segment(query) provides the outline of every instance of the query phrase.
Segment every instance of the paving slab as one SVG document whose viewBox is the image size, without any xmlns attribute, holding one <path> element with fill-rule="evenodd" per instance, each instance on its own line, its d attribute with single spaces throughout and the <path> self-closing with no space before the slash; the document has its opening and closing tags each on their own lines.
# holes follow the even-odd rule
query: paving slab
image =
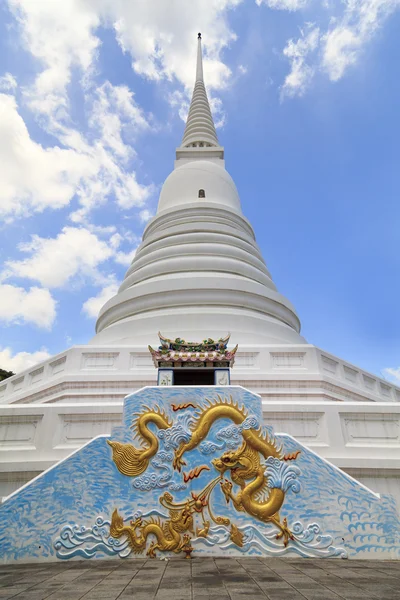
<svg viewBox="0 0 400 600">
<path fill-rule="evenodd" d="M 361 561 L 264 558 L 207 558 L 188 561 L 179 558 L 166 560 L 134 559 L 98 561 L 78 561 L 66 563 L 32 565 L 0 566 L 0 599 L 32 600 L 240 600 L 247 598 L 254 600 L 400 600 L 400 561 Z"/>
</svg>

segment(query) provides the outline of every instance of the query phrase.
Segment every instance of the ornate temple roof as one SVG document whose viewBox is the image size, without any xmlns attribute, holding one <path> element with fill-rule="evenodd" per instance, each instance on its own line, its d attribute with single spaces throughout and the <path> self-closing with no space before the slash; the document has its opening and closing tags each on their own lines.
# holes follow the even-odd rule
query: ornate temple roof
<svg viewBox="0 0 400 600">
<path fill-rule="evenodd" d="M 165 337 L 159 331 L 160 346 L 155 350 L 149 345 L 148 347 L 156 367 L 162 362 L 184 363 L 188 362 L 197 363 L 214 363 L 227 362 L 232 367 L 238 346 L 237 344 L 232 350 L 228 350 L 227 346 L 230 338 L 230 334 L 223 338 L 221 338 L 216 341 L 210 338 L 206 339 L 201 342 L 188 342 L 180 338 L 172 340 Z"/>
</svg>

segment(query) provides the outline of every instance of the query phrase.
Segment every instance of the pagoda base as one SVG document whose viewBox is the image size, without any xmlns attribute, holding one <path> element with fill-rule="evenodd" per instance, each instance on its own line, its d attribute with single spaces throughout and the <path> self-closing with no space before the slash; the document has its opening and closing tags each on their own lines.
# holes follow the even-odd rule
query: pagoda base
<svg viewBox="0 0 400 600">
<path fill-rule="evenodd" d="M 122 426 L 114 427 L 110 436 L 98 436 L 9 496 L 0 507 L 0 534 L 3 564 L 80 559 L 124 558 L 129 556 L 168 557 L 177 555 L 188 558 L 206 556 L 292 556 L 310 558 L 347 558 L 400 559 L 400 525 L 395 500 L 390 496 L 379 496 L 319 456 L 288 434 L 274 433 L 271 426 L 263 425 L 262 403 L 258 396 L 240 387 L 148 387 L 127 397 L 124 402 Z"/>
</svg>

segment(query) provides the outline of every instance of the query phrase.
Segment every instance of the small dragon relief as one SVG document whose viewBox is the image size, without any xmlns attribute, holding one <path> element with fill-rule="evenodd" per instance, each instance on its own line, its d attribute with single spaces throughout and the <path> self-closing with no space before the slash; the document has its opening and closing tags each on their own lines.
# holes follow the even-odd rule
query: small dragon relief
<svg viewBox="0 0 400 600">
<path fill-rule="evenodd" d="M 172 467 L 180 473 L 185 464 L 184 455 L 199 446 L 207 437 L 214 423 L 220 420 L 230 420 L 239 428 L 242 442 L 236 450 L 224 452 L 221 456 L 210 461 L 209 465 L 189 465 L 193 468 L 183 475 L 185 484 L 212 468 L 216 471 L 217 476 L 199 493 L 191 492 L 191 497 L 176 503 L 170 493 L 166 492 L 159 498 L 160 504 L 169 511 L 169 518 L 162 523 L 159 518 L 136 519 L 126 526 L 116 508 L 112 515 L 110 533 L 115 539 L 125 535 L 134 553 L 140 553 L 145 550 L 148 536 L 154 536 L 157 541 L 152 541 L 147 552 L 147 556 L 154 557 L 156 550 L 162 551 L 183 552 L 189 557 L 191 550 L 191 535 L 198 538 L 208 538 L 211 521 L 218 525 L 230 526 L 230 540 L 238 547 L 244 547 L 244 537 L 239 529 L 227 516 L 214 516 L 210 497 L 218 483 L 226 502 L 237 511 L 261 522 L 273 524 L 277 529 L 276 539 L 282 539 L 285 548 L 294 537 L 286 520 L 280 518 L 279 512 L 284 502 L 286 491 L 291 487 L 295 491 L 293 481 L 300 472 L 298 467 L 289 465 L 287 461 L 295 461 L 300 451 L 284 455 L 272 437 L 260 427 L 254 428 L 246 426 L 248 415 L 246 410 L 231 399 L 223 399 L 218 395 L 216 401 L 208 401 L 205 407 L 199 406 L 190 423 L 188 434 L 176 440 Z M 137 418 L 132 426 L 140 440 L 141 447 L 110 441 L 114 461 L 119 471 L 127 476 L 136 477 L 146 470 L 151 460 L 158 452 L 159 440 L 153 429 L 166 430 L 173 427 L 170 418 L 159 409 L 145 409 Z M 202 520 L 202 526 L 195 529 L 194 518 L 197 514 Z M 205 518 L 205 510 L 209 516 Z"/>
<path fill-rule="evenodd" d="M 117 509 L 114 510 L 111 521 L 110 531 L 111 537 L 118 538 L 126 534 L 129 543 L 134 553 L 141 554 L 145 549 L 148 536 L 153 535 L 157 541 L 152 541 L 146 553 L 150 558 L 154 558 L 156 550 L 178 553 L 185 549 L 189 545 L 190 539 L 190 535 L 184 532 L 194 533 L 193 524 L 193 518 L 190 509 L 185 508 L 180 511 L 170 511 L 170 519 L 162 523 L 159 518 L 150 518 L 144 521 L 140 517 L 130 522 L 130 525 L 124 525 L 123 519 L 119 514 Z"/>
</svg>

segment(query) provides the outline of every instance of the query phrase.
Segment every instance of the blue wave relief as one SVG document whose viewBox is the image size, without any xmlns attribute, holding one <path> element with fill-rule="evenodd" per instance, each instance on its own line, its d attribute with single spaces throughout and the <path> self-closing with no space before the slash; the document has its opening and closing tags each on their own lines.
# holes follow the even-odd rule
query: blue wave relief
<svg viewBox="0 0 400 600">
<path fill-rule="evenodd" d="M 200 537 L 194 538 L 191 542 L 195 550 L 199 555 L 203 554 L 206 548 L 218 547 L 223 555 L 229 554 L 229 550 L 239 551 L 246 554 L 280 556 L 287 554 L 310 558 L 321 558 L 334 557 L 347 558 L 347 551 L 343 548 L 333 546 L 331 535 L 321 535 L 320 527 L 316 522 L 304 527 L 301 522 L 295 522 L 292 527 L 293 539 L 288 547 L 283 547 L 281 542 L 276 539 L 277 532 L 276 528 L 250 524 L 237 527 L 243 536 L 243 545 L 239 548 L 231 539 L 231 532 L 229 528 L 224 526 L 217 526 L 210 529 L 206 538 Z M 54 543 L 57 557 L 61 559 L 82 558 L 92 558 L 98 553 L 102 553 L 108 556 L 118 555 L 122 558 L 128 557 L 132 552 L 127 539 L 115 539 L 110 536 L 110 521 L 99 516 L 92 528 L 75 525 L 68 525 L 63 528 L 59 536 Z M 165 519 L 165 515 L 157 511 L 151 511 L 142 515 L 139 511 L 126 519 L 131 521 L 141 516 L 159 516 Z"/>
</svg>

